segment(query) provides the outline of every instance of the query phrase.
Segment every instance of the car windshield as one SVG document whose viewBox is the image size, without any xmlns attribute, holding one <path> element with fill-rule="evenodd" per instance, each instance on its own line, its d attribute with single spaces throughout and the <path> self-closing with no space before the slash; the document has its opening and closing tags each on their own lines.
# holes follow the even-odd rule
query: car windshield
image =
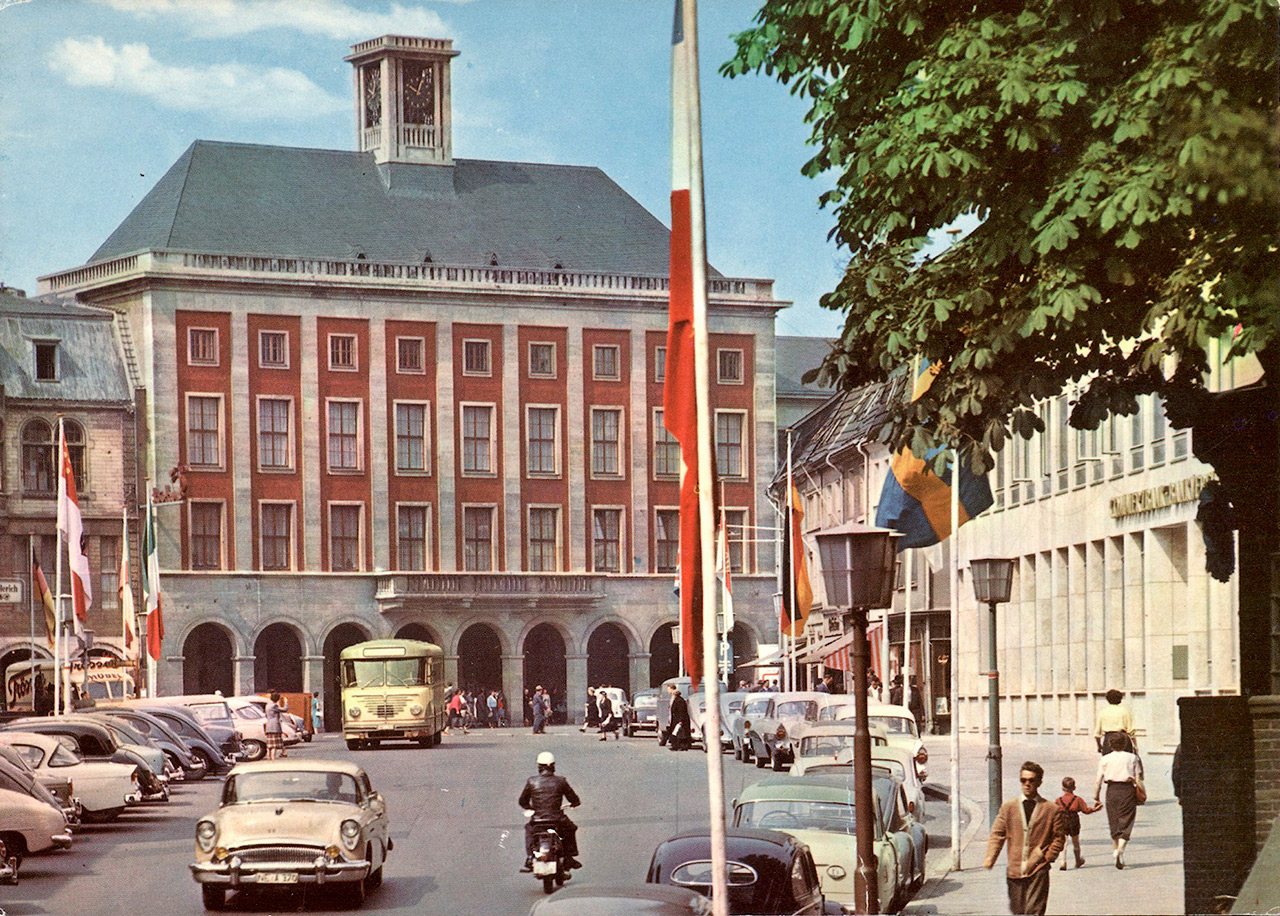
<svg viewBox="0 0 1280 916">
<path fill-rule="evenodd" d="M 366 659 L 346 660 L 342 661 L 342 687 L 390 687 L 425 686 L 426 658 L 399 658 L 397 659 Z"/>
<path fill-rule="evenodd" d="M 233 711 L 234 715 L 239 718 L 251 720 L 263 719 L 265 716 L 264 712 L 254 703 L 248 703 L 244 705 L 236 707 Z"/>
<path fill-rule="evenodd" d="M 765 698 L 753 700 L 744 703 L 743 710 L 743 714 L 747 716 L 761 716 L 768 706 L 769 700 L 766 696 Z"/>
<path fill-rule="evenodd" d="M 191 710 L 201 722 L 205 722 L 224 725 L 228 727 L 234 728 L 230 710 L 225 702 L 191 704 L 187 708 Z"/>
<path fill-rule="evenodd" d="M 791 718 L 795 719 L 816 720 L 817 716 L 817 702 L 810 700 L 796 700 L 777 703 L 775 710 L 775 718 Z"/>
<path fill-rule="evenodd" d="M 837 756 L 842 751 L 853 749 L 854 735 L 832 735 L 806 736 L 801 739 L 798 754 L 802 757 L 808 757 Z"/>
<path fill-rule="evenodd" d="M 904 717 L 875 715 L 869 717 L 869 724 L 874 727 L 880 727 L 889 735 L 915 735 L 915 724 L 912 719 Z"/>
<path fill-rule="evenodd" d="M 814 829 L 856 836 L 856 810 L 852 803 L 790 799 L 792 800 L 764 800 L 744 803 L 738 806 L 734 826 L 781 830 Z"/>
<path fill-rule="evenodd" d="M 638 708 L 653 707 L 657 706 L 657 695 L 640 695 L 635 698 L 635 706 Z"/>
<path fill-rule="evenodd" d="M 299 770 L 240 773 L 228 779 L 223 795 L 223 804 L 246 803 L 263 801 L 294 800 L 329 801 L 356 803 L 360 797 L 356 780 L 348 774 L 332 772 Z"/>
<path fill-rule="evenodd" d="M 894 759 L 875 758 L 875 765 L 888 771 L 899 779 L 905 782 L 906 778 L 905 769 L 901 761 Z"/>
<path fill-rule="evenodd" d="M 842 719 L 848 717 L 852 717 L 854 713 L 854 707 L 852 704 L 829 705 L 822 709 L 819 715 L 819 720 L 821 721 Z"/>
</svg>

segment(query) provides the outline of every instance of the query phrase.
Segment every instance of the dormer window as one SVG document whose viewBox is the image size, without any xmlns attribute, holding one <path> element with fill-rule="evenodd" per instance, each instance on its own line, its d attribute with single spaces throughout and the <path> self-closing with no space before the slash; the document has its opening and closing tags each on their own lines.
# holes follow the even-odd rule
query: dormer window
<svg viewBox="0 0 1280 916">
<path fill-rule="evenodd" d="M 58 341 L 35 341 L 34 345 L 35 361 L 35 377 L 37 381 L 55 381 L 59 380 L 58 351 Z"/>
</svg>

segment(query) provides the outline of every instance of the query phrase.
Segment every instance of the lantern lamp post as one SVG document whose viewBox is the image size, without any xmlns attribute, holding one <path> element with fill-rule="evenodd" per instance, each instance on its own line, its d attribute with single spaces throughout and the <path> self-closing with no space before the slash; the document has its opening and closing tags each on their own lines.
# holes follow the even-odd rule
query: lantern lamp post
<svg viewBox="0 0 1280 916">
<path fill-rule="evenodd" d="M 874 840 L 871 758 L 867 687 L 868 650 L 867 635 L 867 613 L 870 608 L 888 608 L 892 602 L 896 556 L 893 531 L 855 523 L 847 523 L 816 534 L 828 606 L 842 609 L 849 620 L 852 633 L 851 662 L 853 669 L 855 717 L 854 750 L 854 790 L 855 794 L 857 863 L 855 874 L 855 911 L 861 915 L 880 912 Z"/>
<path fill-rule="evenodd" d="M 989 819 L 992 824 L 1003 801 L 1002 783 L 1002 753 L 1000 741 L 999 698 L 999 680 L 997 660 L 997 605 L 1010 601 L 1014 559 L 984 558 L 970 560 L 970 572 L 977 601 L 987 603 L 989 610 L 989 748 L 988 753 Z"/>
</svg>

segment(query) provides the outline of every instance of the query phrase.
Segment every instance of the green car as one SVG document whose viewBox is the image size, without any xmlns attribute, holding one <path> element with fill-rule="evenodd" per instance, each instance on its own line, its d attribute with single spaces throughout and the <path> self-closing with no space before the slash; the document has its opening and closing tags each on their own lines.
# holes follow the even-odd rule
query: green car
<svg viewBox="0 0 1280 916">
<path fill-rule="evenodd" d="M 734 804 L 733 826 L 778 830 L 790 834 L 810 848 L 818 870 L 822 892 L 827 901 L 841 906 L 847 913 L 855 910 L 854 876 L 857 864 L 856 831 L 857 813 L 852 780 L 847 776 L 814 775 L 797 777 L 786 774 L 770 776 L 746 788 Z M 911 882 L 912 840 L 898 803 L 901 785 L 882 769 L 873 775 L 875 856 L 877 864 L 879 912 L 890 912 L 905 896 Z"/>
</svg>

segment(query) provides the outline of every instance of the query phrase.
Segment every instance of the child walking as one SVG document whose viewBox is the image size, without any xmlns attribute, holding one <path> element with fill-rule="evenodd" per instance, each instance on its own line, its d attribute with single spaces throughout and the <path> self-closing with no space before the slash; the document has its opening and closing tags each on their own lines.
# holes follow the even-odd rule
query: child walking
<svg viewBox="0 0 1280 916">
<path fill-rule="evenodd" d="M 1086 863 L 1081 854 L 1079 834 L 1081 825 L 1080 814 L 1090 814 L 1102 809 L 1102 804 L 1091 807 L 1081 797 L 1074 794 L 1076 784 L 1074 778 L 1066 777 L 1062 780 L 1063 795 L 1056 799 L 1056 803 L 1061 813 L 1065 834 L 1070 838 L 1073 845 L 1077 869 Z M 1061 870 L 1067 870 L 1067 861 L 1064 853 Z"/>
</svg>

